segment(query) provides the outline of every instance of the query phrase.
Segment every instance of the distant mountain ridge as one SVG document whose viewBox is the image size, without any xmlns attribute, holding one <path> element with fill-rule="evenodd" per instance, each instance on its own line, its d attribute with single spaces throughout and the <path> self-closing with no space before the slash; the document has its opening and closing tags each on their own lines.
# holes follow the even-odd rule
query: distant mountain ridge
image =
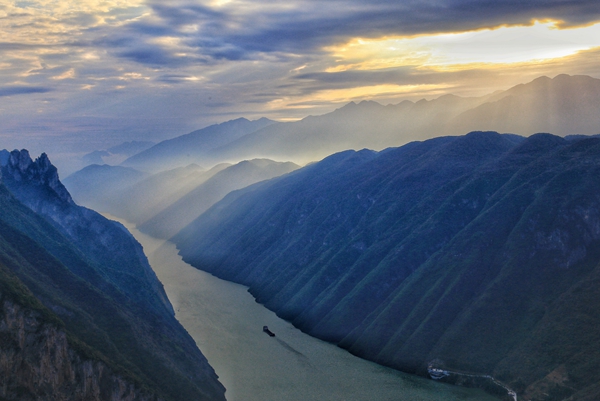
<svg viewBox="0 0 600 401">
<path fill-rule="evenodd" d="M 562 74 L 552 79 L 545 77 L 540 77 L 527 84 L 520 84 L 508 90 L 492 96 L 483 104 L 456 117 L 452 122 L 452 128 L 466 132 L 476 129 L 481 130 L 492 130 L 527 135 L 539 132 L 546 132 L 561 136 L 572 134 L 579 134 L 590 135 L 599 134 L 598 100 L 600 96 L 600 80 L 587 76 L 570 76 Z"/>
<path fill-rule="evenodd" d="M 492 375 L 518 392 L 520 400 L 598 400 L 600 301 L 597 286 L 600 268 L 600 138 L 565 138 L 541 133 L 528 138 L 477 131 L 460 137 L 441 137 L 375 152 L 366 150 L 341 152 L 288 175 L 229 194 L 173 238 L 186 262 L 219 277 L 247 285 L 256 299 L 307 333 L 335 343 L 365 358 L 412 373 L 427 374 L 428 366 Z"/>
<path fill-rule="evenodd" d="M 149 174 L 128 167 L 92 164 L 70 175 L 64 179 L 64 184 L 70 188 L 70 192 L 74 194 L 76 201 L 80 204 L 98 211 L 106 211 L 103 206 L 107 203 L 113 202 L 121 188 L 131 186 L 149 177 Z"/>
<path fill-rule="evenodd" d="M 466 98 L 448 94 L 432 100 L 404 101 L 398 104 L 384 106 L 372 101 L 354 102 L 325 115 L 307 117 L 297 122 L 279 123 L 267 122 L 263 127 L 241 128 L 249 122 L 235 120 L 160 143 L 147 151 L 128 159 L 123 165 L 144 170 L 180 166 L 193 162 L 208 167 L 221 162 L 235 163 L 242 160 L 261 158 L 305 164 L 344 150 L 367 148 L 377 150 L 398 146 L 412 141 L 447 135 L 462 135 L 468 132 L 490 130 L 527 136 L 535 133 L 546 132 L 561 136 L 576 134 L 592 135 L 599 134 L 600 120 L 600 80 L 587 76 L 559 75 L 553 78 L 541 77 L 527 84 L 521 84 L 507 90 L 480 97 Z M 205 144 L 192 142 L 190 136 L 211 135 L 217 136 L 217 129 L 220 142 L 211 142 L 209 153 Z"/>
<path fill-rule="evenodd" d="M 139 153 L 125 160 L 121 165 L 132 167 L 142 171 L 155 172 L 171 169 L 188 165 L 192 163 L 197 163 L 217 148 L 276 122 L 263 117 L 257 120 L 250 121 L 244 118 L 229 121 L 221 124 L 217 124 L 171 139 L 160 142 L 147 150 Z"/>
</svg>

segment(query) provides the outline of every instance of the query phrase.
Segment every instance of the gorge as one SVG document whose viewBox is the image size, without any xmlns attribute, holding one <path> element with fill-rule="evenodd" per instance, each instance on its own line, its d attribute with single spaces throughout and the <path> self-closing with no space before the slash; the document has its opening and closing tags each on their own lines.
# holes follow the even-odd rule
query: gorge
<svg viewBox="0 0 600 401">
<path fill-rule="evenodd" d="M 253 401 L 272 400 L 301 401 L 315 399 L 326 401 L 344 400 L 349 401 L 408 399 L 418 401 L 457 401 L 461 400 L 490 401 L 499 399 L 479 390 L 451 386 L 399 372 L 356 357 L 336 346 L 306 335 L 255 301 L 244 286 L 222 280 L 183 262 L 174 244 L 142 233 L 123 221 L 126 226 L 143 246 L 176 311 L 177 318 L 196 341 L 226 388 L 227 401 Z M 261 331 L 265 324 L 277 335 L 273 339 Z"/>
</svg>

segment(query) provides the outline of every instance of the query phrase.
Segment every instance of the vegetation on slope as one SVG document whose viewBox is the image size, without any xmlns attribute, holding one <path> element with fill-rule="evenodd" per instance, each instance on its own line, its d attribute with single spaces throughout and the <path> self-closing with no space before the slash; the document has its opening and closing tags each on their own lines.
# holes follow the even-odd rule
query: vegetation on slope
<svg viewBox="0 0 600 401">
<path fill-rule="evenodd" d="M 596 356 L 599 303 L 594 290 L 600 263 L 600 139 L 576 137 L 571 141 L 544 133 L 525 138 L 488 132 L 475 132 L 465 136 L 438 138 L 376 153 L 369 151 L 340 153 L 284 177 L 229 194 L 174 238 L 185 260 L 220 277 L 246 284 L 259 301 L 310 334 L 332 341 L 358 355 L 406 371 L 424 374 L 431 360 L 450 369 L 492 374 L 531 399 L 565 399 L 591 393 L 599 378 L 600 359 Z"/>
<path fill-rule="evenodd" d="M 129 273 L 127 282 L 123 281 L 118 269 L 128 266 L 116 264 L 109 270 L 98 263 L 99 254 L 86 253 L 86 249 L 72 240 L 62 226 L 50 218 L 36 213 L 18 200 L 4 185 L 0 183 L 0 264 L 2 272 L 2 293 L 17 299 L 20 304 L 39 310 L 45 318 L 65 328 L 71 345 L 88 357 L 104 361 L 112 370 L 129 378 L 140 386 L 166 400 L 213 400 L 224 399 L 224 388 L 218 383 L 216 375 L 185 330 L 177 322 L 152 282 L 152 277 Z M 39 194 L 51 196 L 51 187 L 40 185 L 35 192 L 39 195 L 28 200 L 45 212 L 63 207 L 69 210 L 77 207 L 67 202 L 62 204 L 53 196 L 53 203 Z M 97 244 L 111 242 L 106 236 L 113 234 L 118 237 L 123 229 L 116 227 L 100 232 L 105 237 L 89 235 L 82 239 Z M 79 218 L 83 215 L 74 213 L 66 216 Z M 9 179 L 4 168 L 3 181 Z M 84 217 L 92 211 L 82 211 Z M 52 216 L 63 216 L 59 213 Z"/>
</svg>

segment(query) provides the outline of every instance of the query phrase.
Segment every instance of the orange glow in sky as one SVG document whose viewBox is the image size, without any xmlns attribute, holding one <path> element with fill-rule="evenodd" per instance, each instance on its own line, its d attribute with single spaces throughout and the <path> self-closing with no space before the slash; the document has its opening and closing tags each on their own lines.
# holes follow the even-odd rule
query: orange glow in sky
<svg viewBox="0 0 600 401">
<path fill-rule="evenodd" d="M 110 144 L 127 140 L 160 140 L 237 117 L 258 118 L 263 116 L 285 122 L 332 111 L 350 101 L 373 100 L 384 104 L 438 97 L 447 93 L 463 96 L 481 96 L 544 76 L 553 77 L 560 74 L 600 76 L 600 5 L 596 8 L 587 1 L 517 3 L 493 0 L 437 0 L 433 2 L 398 2 L 351 0 L 293 0 L 282 2 L 247 0 L 20 0 L 0 3 L 0 132 L 8 147 L 34 146 L 22 142 L 26 139 L 42 148 L 47 138 L 61 137 L 67 143 L 88 134 Z"/>
<path fill-rule="evenodd" d="M 409 65 L 419 65 L 425 67 L 440 67 L 452 65 L 486 64 L 509 64 L 560 58 L 572 55 L 580 51 L 600 47 L 600 23 L 589 26 L 558 30 L 556 22 L 549 21 L 543 22 L 537 21 L 530 26 L 517 26 L 483 30 L 401 38 L 363 39 L 353 39 L 345 45 L 325 48 L 336 59 L 336 66 L 329 68 L 330 72 L 342 71 L 352 69 L 367 70 L 371 69 L 399 67 Z"/>
</svg>

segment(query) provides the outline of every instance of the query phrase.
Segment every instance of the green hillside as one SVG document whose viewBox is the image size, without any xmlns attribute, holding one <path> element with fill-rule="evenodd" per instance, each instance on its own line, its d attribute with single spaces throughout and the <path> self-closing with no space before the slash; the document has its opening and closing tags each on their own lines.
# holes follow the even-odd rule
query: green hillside
<svg viewBox="0 0 600 401">
<path fill-rule="evenodd" d="M 465 136 L 438 138 L 376 153 L 371 151 L 343 152 L 284 177 L 232 193 L 201 216 L 174 238 L 185 260 L 220 277 L 246 284 L 258 300 L 308 333 L 335 343 L 362 357 L 409 372 L 425 374 L 430 363 L 449 369 L 493 375 L 530 400 L 578 399 L 600 393 L 594 386 L 599 380 L 600 359 L 597 355 L 599 303 L 596 282 L 600 267 L 600 139 L 583 137 L 569 140 L 543 133 L 525 138 L 488 132 L 475 132 Z"/>
</svg>

